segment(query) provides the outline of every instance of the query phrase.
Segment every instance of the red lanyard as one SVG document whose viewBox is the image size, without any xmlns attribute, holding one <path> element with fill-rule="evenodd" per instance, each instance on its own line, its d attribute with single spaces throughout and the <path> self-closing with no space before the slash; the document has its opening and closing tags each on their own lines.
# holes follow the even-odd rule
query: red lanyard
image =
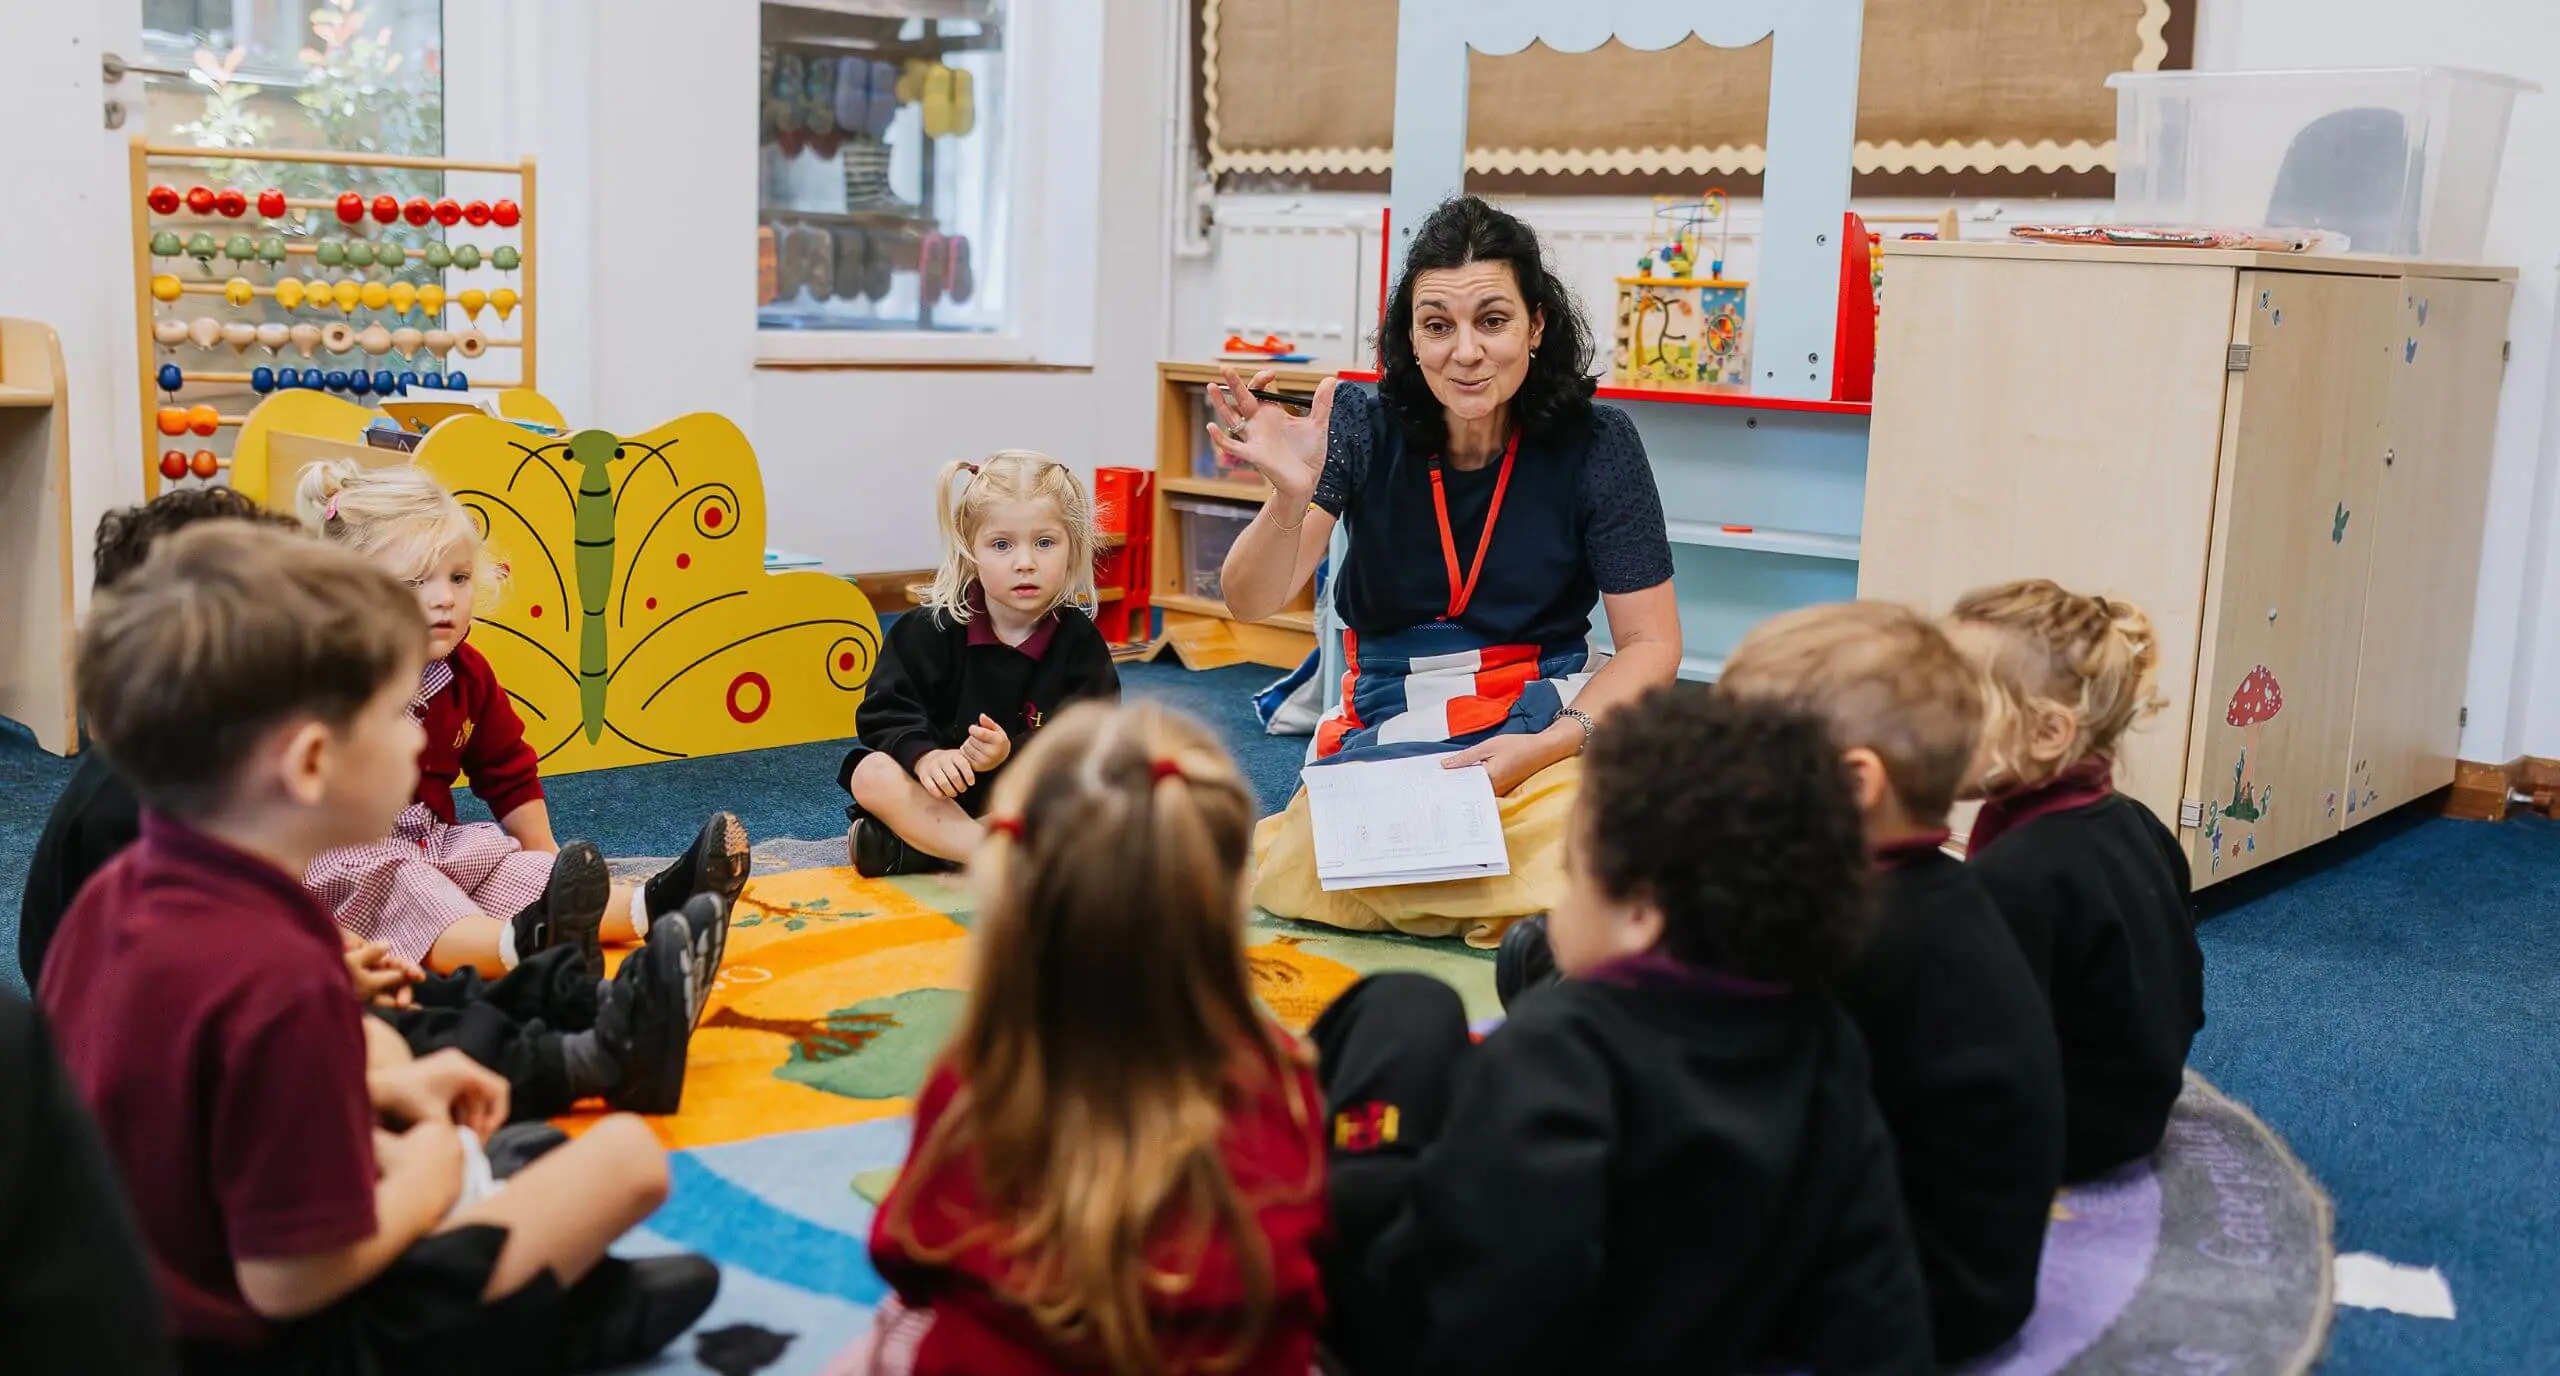
<svg viewBox="0 0 2560 1376">
<path fill-rule="evenodd" d="M 1489 550 L 1519 444 L 1519 433 L 1515 429 L 1507 444 L 1471 567 L 1461 581 L 1456 542 L 1448 511 L 1441 463 L 1435 459 L 1429 470 L 1450 595 L 1447 612 L 1441 620 L 1454 620 L 1462 615 L 1471 600 Z"/>
</svg>

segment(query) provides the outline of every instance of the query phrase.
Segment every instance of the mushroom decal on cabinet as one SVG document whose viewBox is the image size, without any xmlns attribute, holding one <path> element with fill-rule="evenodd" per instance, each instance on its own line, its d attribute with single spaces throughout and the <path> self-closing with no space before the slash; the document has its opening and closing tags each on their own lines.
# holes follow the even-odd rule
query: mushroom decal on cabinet
<svg viewBox="0 0 2560 1376">
<path fill-rule="evenodd" d="M 2263 817 L 2272 806 L 2272 788 L 2260 791 L 2254 782 L 2254 769 L 2258 753 L 2258 727 L 2279 715 L 2283 705 L 2282 689 L 2269 667 L 2261 664 L 2254 667 L 2235 692 L 2226 711 L 2226 724 L 2243 729 L 2243 745 L 2234 769 L 2233 797 L 2221 810 L 2224 817 L 2251 823 Z"/>
</svg>

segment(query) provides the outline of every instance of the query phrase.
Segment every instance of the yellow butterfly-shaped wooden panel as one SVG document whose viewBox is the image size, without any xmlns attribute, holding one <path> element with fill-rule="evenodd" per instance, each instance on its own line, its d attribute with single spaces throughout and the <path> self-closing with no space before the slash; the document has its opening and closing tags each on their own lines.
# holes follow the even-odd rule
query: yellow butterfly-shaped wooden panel
<svg viewBox="0 0 2560 1376">
<path fill-rule="evenodd" d="M 549 438 L 497 420 L 465 415 L 436 425 L 415 456 L 469 508 L 509 575 L 503 599 L 478 620 L 471 637 L 516 703 L 546 772 L 560 773 L 847 737 L 881 642 L 876 616 L 858 587 L 827 574 L 764 572 L 765 501 L 753 451 L 734 423 L 702 412 L 628 438 L 598 429 Z"/>
</svg>

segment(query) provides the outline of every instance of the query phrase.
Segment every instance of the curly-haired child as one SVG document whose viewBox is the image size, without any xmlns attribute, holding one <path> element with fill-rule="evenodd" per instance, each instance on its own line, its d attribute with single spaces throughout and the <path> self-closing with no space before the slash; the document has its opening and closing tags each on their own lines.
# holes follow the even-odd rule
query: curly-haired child
<svg viewBox="0 0 2560 1376">
<path fill-rule="evenodd" d="M 1959 599 L 1948 621 L 1950 635 L 1986 675 L 1988 709 L 1984 739 L 1966 793 L 1986 799 L 1969 837 L 1969 863 L 2005 916 L 2050 1004 L 2061 1052 L 2066 1112 L 2065 1179 L 2087 1179 L 2149 1155 L 2158 1145 L 2181 1089 L 2187 1052 L 2204 1021 L 2202 953 L 2193 928 L 2190 867 L 2174 835 L 2148 809 L 2113 788 L 2113 753 L 2126 730 L 2160 706 L 2153 691 L 2159 651 L 2150 619 L 2130 602 L 2074 593 L 2041 578 L 1979 589 Z"/>
</svg>

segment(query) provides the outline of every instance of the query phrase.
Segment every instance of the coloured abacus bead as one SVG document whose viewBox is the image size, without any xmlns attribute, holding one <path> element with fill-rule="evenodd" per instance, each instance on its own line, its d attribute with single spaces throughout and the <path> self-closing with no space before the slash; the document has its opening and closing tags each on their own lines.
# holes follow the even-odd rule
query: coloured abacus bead
<svg viewBox="0 0 2560 1376">
<path fill-rule="evenodd" d="M 333 369 L 324 373 L 324 385 L 326 389 L 334 391 L 346 390 L 349 385 L 349 375 L 346 371 Z"/>
<path fill-rule="evenodd" d="M 210 479 L 217 474 L 221 466 L 221 460 L 215 452 L 209 449 L 198 449 L 193 453 L 189 466 L 194 475 L 200 479 Z"/>
<path fill-rule="evenodd" d="M 246 213 L 249 204 L 246 196 L 236 189 L 226 188 L 217 193 L 215 200 L 215 209 L 226 218 L 239 218 Z"/>
<path fill-rule="evenodd" d="M 165 185 L 155 185 L 149 189 L 146 198 L 147 205 L 155 214 L 168 215 L 177 213 L 183 203 L 180 193 L 173 187 Z"/>
<path fill-rule="evenodd" d="M 172 407 L 161 407 L 155 413 L 155 425 L 160 434 L 173 437 L 185 434 L 188 427 L 188 413 L 184 408 Z"/>
<path fill-rule="evenodd" d="M 509 319 L 520 300 L 518 294 L 510 288 L 501 287 L 490 294 L 490 303 L 497 312 L 502 323 Z"/>
<path fill-rule="evenodd" d="M 333 322 L 321 328 L 321 343 L 324 350 L 337 355 L 352 351 L 355 346 L 355 331 L 343 322 Z"/>
<path fill-rule="evenodd" d="M 357 345 L 368 354 L 379 355 L 388 351 L 391 346 L 391 334 L 387 328 L 377 322 L 367 326 L 357 337 Z"/>
<path fill-rule="evenodd" d="M 302 380 L 300 370 L 293 367 L 285 367 L 278 371 L 275 378 L 276 384 L 280 389 L 295 389 L 300 387 Z"/>
<path fill-rule="evenodd" d="M 441 329 L 429 329 L 423 336 L 424 346 L 434 355 L 441 358 L 453 347 L 454 335 L 449 331 Z"/>
<path fill-rule="evenodd" d="M 501 271 L 515 271 L 520 265 L 521 259 L 519 250 L 511 245 L 502 245 L 491 252 L 490 261 L 495 268 Z"/>
<path fill-rule="evenodd" d="M 440 316 L 447 299 L 446 289 L 440 284 L 431 282 L 418 287 L 417 298 L 419 306 L 432 320 Z"/>
<path fill-rule="evenodd" d="M 400 390 L 404 392 L 409 388 L 421 385 L 420 376 L 417 372 L 404 370 L 397 375 L 397 380 Z"/>
<path fill-rule="evenodd" d="M 172 274 L 159 274 L 152 277 L 149 284 L 149 290 L 154 299 L 163 302 L 175 302 L 183 292 L 182 280 Z"/>
<path fill-rule="evenodd" d="M 347 375 L 347 389 L 360 396 L 368 394 L 372 391 L 371 375 L 366 370 L 355 370 Z"/>
<path fill-rule="evenodd" d="M 363 284 L 353 279 L 342 279 L 331 285 L 331 298 L 341 312 L 353 312 L 361 301 Z"/>
<path fill-rule="evenodd" d="M 423 335 L 421 331 L 412 327 L 404 326 L 391 331 L 389 339 L 391 351 L 404 356 L 415 354 L 423 343 Z"/>
<path fill-rule="evenodd" d="M 487 293 L 477 288 L 470 288 L 458 293 L 456 300 L 469 318 L 475 321 L 487 303 Z"/>
<path fill-rule="evenodd" d="M 375 197 L 371 203 L 371 214 L 376 221 L 386 225 L 393 223 L 400 218 L 400 201 L 393 195 L 383 194 Z"/>
<path fill-rule="evenodd" d="M 443 375 L 439 372 L 430 371 L 422 376 L 416 385 L 425 389 L 442 390 L 445 386 Z"/>
<path fill-rule="evenodd" d="M 521 216 L 520 207 L 511 200 L 502 199 L 492 204 L 491 215 L 493 220 L 499 227 L 513 227 L 520 223 Z"/>
<path fill-rule="evenodd" d="M 190 341 L 200 347 L 209 348 L 222 340 L 222 322 L 211 317 L 198 317 L 190 323 L 188 334 Z"/>
<path fill-rule="evenodd" d="M 467 270 L 479 268 L 481 261 L 481 251 L 476 245 L 465 244 L 456 247 L 453 252 L 455 266 Z"/>
<path fill-rule="evenodd" d="M 432 219 L 434 211 L 432 203 L 424 197 L 410 199 L 403 207 L 403 216 L 412 226 L 424 226 Z"/>
<path fill-rule="evenodd" d="M 377 281 L 368 281 L 361 287 L 360 298 L 361 302 L 367 309 L 380 310 L 389 305 L 390 297 L 389 289 L 384 283 Z"/>
<path fill-rule="evenodd" d="M 285 216 L 288 209 L 286 197 L 280 189 L 270 187 L 260 192 L 256 203 L 259 214 L 265 218 L 273 219 Z"/>
<path fill-rule="evenodd" d="M 255 298 L 255 287 L 245 278 L 236 276 L 227 280 L 224 287 L 224 297 L 233 306 L 248 306 Z"/>
<path fill-rule="evenodd" d="M 187 322 L 174 319 L 161 319 L 154 322 L 152 329 L 154 341 L 171 349 L 187 342 L 189 331 Z"/>
<path fill-rule="evenodd" d="M 222 325 L 222 340 L 243 355 L 256 340 L 257 328 L 253 323 L 245 321 L 232 321 Z"/>
<path fill-rule="evenodd" d="M 287 255 L 286 242 L 279 236 L 270 236 L 261 240 L 257 247 L 257 257 L 260 262 L 271 265 L 283 264 Z"/>
<path fill-rule="evenodd" d="M 484 355 L 487 347 L 486 338 L 476 330 L 466 330 L 457 334 L 455 338 L 455 351 L 466 359 L 476 359 Z"/>
<path fill-rule="evenodd" d="M 375 245 L 370 241 L 358 239 L 350 241 L 345 245 L 344 256 L 347 266 L 357 268 L 369 267 L 374 264 L 376 257 Z"/>
<path fill-rule="evenodd" d="M 433 208 L 433 214 L 437 223 L 450 227 L 460 222 L 463 217 L 463 209 L 457 201 L 451 198 L 445 198 L 436 202 Z"/>
<path fill-rule="evenodd" d="M 213 190 L 202 186 L 193 186 L 185 194 L 185 204 L 190 211 L 198 215 L 211 214 L 215 207 L 216 199 Z"/>
<path fill-rule="evenodd" d="M 186 415 L 188 428 L 200 436 L 211 436 L 218 431 L 220 420 L 218 412 L 211 405 L 199 404 L 188 409 Z"/>
<path fill-rule="evenodd" d="M 358 193 L 349 190 L 338 197 L 336 204 L 336 215 L 341 222 L 352 225 L 361 222 L 365 213 L 365 205 L 363 197 Z"/>
<path fill-rule="evenodd" d="M 380 395 L 391 395 L 397 386 L 395 375 L 390 370 L 376 370 L 372 375 L 372 384 L 374 392 Z"/>
<path fill-rule="evenodd" d="M 159 471 L 164 478 L 174 481 L 184 478 L 188 471 L 188 458 L 184 451 L 172 449 L 164 452 L 160 458 Z"/>
<path fill-rule="evenodd" d="M 466 205 L 463 209 L 464 218 L 474 227 L 489 225 L 493 215 L 492 208 L 485 201 L 475 200 Z"/>
<path fill-rule="evenodd" d="M 176 392 L 183 384 L 183 373 L 175 364 L 163 364 L 157 369 L 156 380 L 160 389 L 166 392 Z"/>
<path fill-rule="evenodd" d="M 392 283 L 388 289 L 388 297 L 391 309 L 401 315 L 406 315 L 414 308 L 418 297 L 417 288 L 409 282 L 401 281 Z"/>
<path fill-rule="evenodd" d="M 209 232 L 198 231 L 189 238 L 186 245 L 187 254 L 208 265 L 219 250 L 217 242 Z"/>
<path fill-rule="evenodd" d="M 451 249 L 442 242 L 431 242 L 423 249 L 423 257 L 426 264 L 431 269 L 442 270 L 452 265 L 453 257 Z"/>
<path fill-rule="evenodd" d="M 155 232 L 148 247 L 151 255 L 158 258 L 169 258 L 179 256 L 184 252 L 182 242 L 174 232 L 165 229 Z"/>
<path fill-rule="evenodd" d="M 312 358 L 320 341 L 322 332 L 319 326 L 305 322 L 290 326 L 289 331 L 292 344 L 305 358 Z"/>
<path fill-rule="evenodd" d="M 276 383 L 276 375 L 270 367 L 261 366 L 251 369 L 250 385 L 254 393 L 265 395 L 274 390 Z"/>
<path fill-rule="evenodd" d="M 246 234 L 234 234 L 226 242 L 223 255 L 237 263 L 245 264 L 256 260 L 257 252 L 254 240 Z"/>
<path fill-rule="evenodd" d="M 299 307 L 305 295 L 305 288 L 300 280 L 287 277 L 277 279 L 273 289 L 274 298 L 281 309 L 292 310 Z"/>
<path fill-rule="evenodd" d="M 271 351 L 281 351 L 289 341 L 290 334 L 288 325 L 280 322 L 267 322 L 257 326 L 256 332 L 257 342 Z"/>
<path fill-rule="evenodd" d="M 445 376 L 445 387 L 449 390 L 463 391 L 468 389 L 469 383 L 466 375 L 459 371 L 450 371 Z"/>
<path fill-rule="evenodd" d="M 314 255 L 316 261 L 320 266 L 333 268 L 345 266 L 347 259 L 347 245 L 339 241 L 330 240 L 322 242 L 315 246 Z"/>
<path fill-rule="evenodd" d="M 408 256 L 408 250 L 400 244 L 384 242 L 375 244 L 375 260 L 378 265 L 388 268 L 398 268 L 404 265 Z"/>
</svg>

